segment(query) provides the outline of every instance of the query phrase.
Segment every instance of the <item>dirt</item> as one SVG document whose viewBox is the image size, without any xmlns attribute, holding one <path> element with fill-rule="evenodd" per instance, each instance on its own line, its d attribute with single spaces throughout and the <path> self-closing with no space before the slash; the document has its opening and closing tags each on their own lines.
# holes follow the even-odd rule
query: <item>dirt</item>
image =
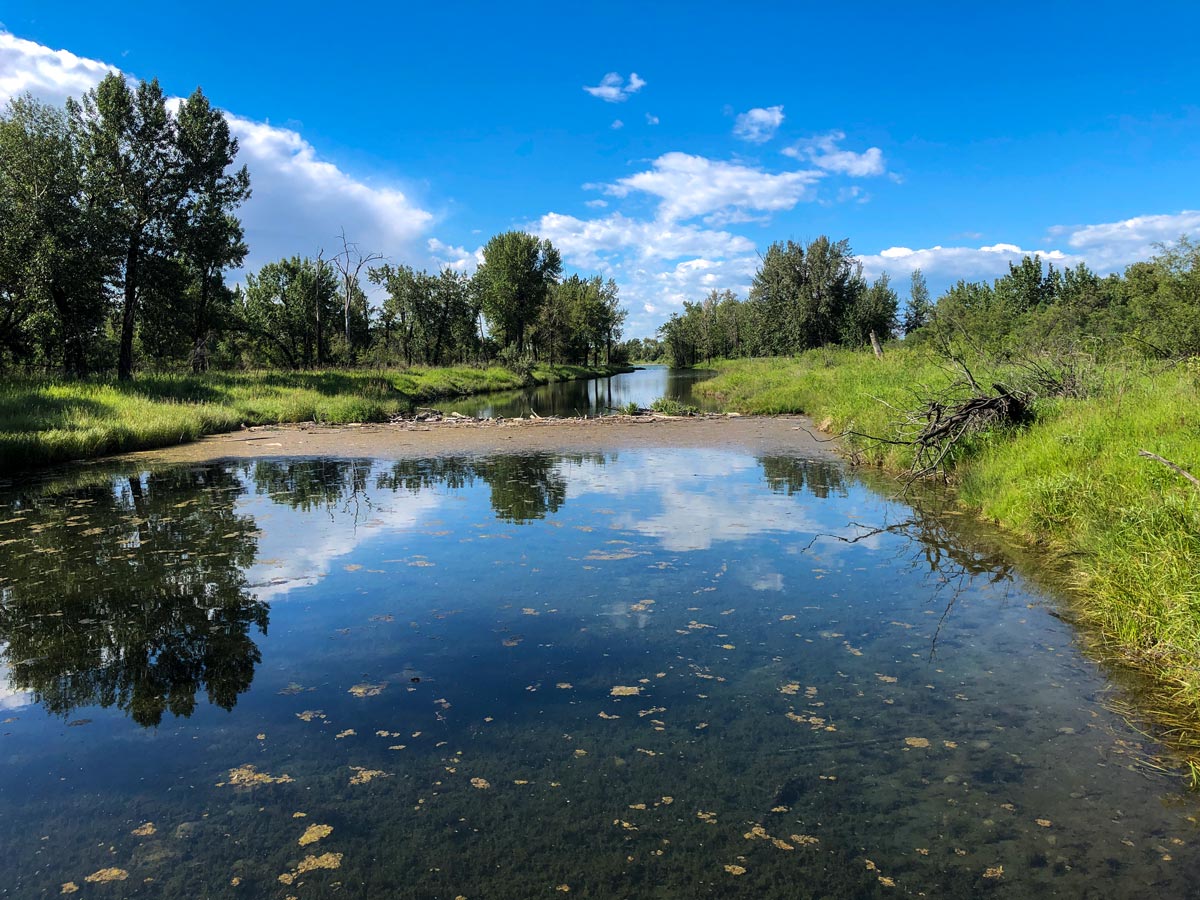
<svg viewBox="0 0 1200 900">
<path fill-rule="evenodd" d="M 835 443 L 818 435 L 809 419 L 794 416 L 762 417 L 712 415 L 695 417 L 638 416 L 610 416 L 599 418 L 488 420 L 461 419 L 440 422 L 325 426 L 312 424 L 253 427 L 231 433 L 211 436 L 187 445 L 127 455 L 141 462 L 171 463 L 236 458 L 295 456 L 398 458 L 446 455 L 484 455 L 519 452 L 558 452 L 665 447 L 737 449 L 759 454 L 785 453 L 813 457 L 832 457 Z"/>
</svg>

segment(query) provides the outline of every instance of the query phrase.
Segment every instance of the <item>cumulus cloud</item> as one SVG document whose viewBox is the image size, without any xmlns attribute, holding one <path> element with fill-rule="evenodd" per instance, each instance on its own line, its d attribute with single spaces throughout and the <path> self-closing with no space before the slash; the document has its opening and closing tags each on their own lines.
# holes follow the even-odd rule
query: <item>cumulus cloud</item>
<svg viewBox="0 0 1200 900">
<path fill-rule="evenodd" d="M 13 97 L 28 92 L 45 102 L 60 105 L 69 97 L 77 97 L 94 86 L 108 74 L 119 70 L 110 65 L 78 56 L 66 50 L 55 50 L 0 30 L 0 104 L 6 103 Z"/>
<path fill-rule="evenodd" d="M 631 251 L 638 258 L 644 260 L 667 260 L 690 256 L 722 257 L 754 252 L 755 245 L 749 239 L 723 231 L 708 230 L 696 225 L 659 220 L 647 221 L 630 218 L 618 212 L 601 218 L 587 220 L 552 212 L 543 216 L 531 227 L 537 234 L 552 241 L 570 263 L 577 266 L 599 268 L 607 265 L 607 254 Z"/>
<path fill-rule="evenodd" d="M 619 73 L 611 72 L 606 74 L 598 86 L 584 86 L 583 90 L 593 96 L 612 103 L 624 102 L 633 94 L 638 92 L 647 83 L 636 74 L 636 72 L 631 73 L 627 82 Z"/>
<path fill-rule="evenodd" d="M 449 268 L 455 271 L 470 274 L 483 262 L 483 247 L 478 247 L 473 251 L 469 251 L 462 247 L 453 246 L 445 243 L 435 238 L 430 238 L 427 242 L 427 247 L 434 263 L 438 269 Z"/>
<path fill-rule="evenodd" d="M 624 128 L 624 122 L 619 119 L 615 119 L 610 126 L 614 130 L 618 130 Z"/>
<path fill-rule="evenodd" d="M 647 124 L 653 126 L 660 124 L 660 120 L 658 116 L 647 113 L 645 117 Z"/>
<path fill-rule="evenodd" d="M 783 105 L 764 108 L 754 108 L 736 117 L 733 132 L 734 136 L 752 143 L 764 143 L 773 138 L 784 120 Z"/>
<path fill-rule="evenodd" d="M 860 256 L 866 272 L 874 276 L 885 270 L 895 274 L 919 268 L 928 275 L 950 280 L 963 279 L 974 280 L 998 277 L 1007 274 L 1009 262 L 1018 262 L 1025 256 L 1039 255 L 1043 260 L 1061 268 L 1083 263 L 1101 273 L 1119 271 L 1131 263 L 1148 258 L 1156 252 L 1156 245 L 1174 241 L 1183 236 L 1200 237 L 1200 211 L 1185 210 L 1178 213 L 1140 216 L 1108 223 L 1069 226 L 1059 225 L 1048 229 L 1047 247 L 1028 248 L 1012 243 L 999 243 L 977 247 L 939 245 L 921 250 L 898 246 L 888 248 L 877 254 Z"/>
<path fill-rule="evenodd" d="M 316 253 L 320 248 L 333 249 L 340 229 L 367 251 L 404 256 L 426 263 L 424 235 L 433 224 L 435 218 L 395 185 L 373 185 L 342 170 L 334 163 L 321 158 L 316 148 L 296 131 L 224 113 L 240 145 L 238 160 L 250 170 L 253 194 L 240 211 L 250 252 L 246 264 L 250 270 L 282 256 Z M 44 102 L 58 104 L 95 86 L 104 76 L 117 68 L 0 32 L 0 102 L 26 90 Z"/>
<path fill-rule="evenodd" d="M 1064 241 L 1071 250 L 1087 258 L 1092 267 L 1103 270 L 1118 268 L 1149 257 L 1156 252 L 1156 245 L 1170 243 L 1184 236 L 1200 235 L 1200 211 L 1184 210 L 1178 213 L 1138 216 L 1110 223 L 1072 226 L 1055 226 L 1049 229 L 1049 237 Z"/>
<path fill-rule="evenodd" d="M 797 143 L 781 151 L 787 156 L 808 161 L 825 171 L 856 177 L 881 176 L 887 170 L 881 148 L 872 147 L 861 153 L 841 149 L 838 144 L 846 138 L 845 132 L 835 130 Z"/>
<path fill-rule="evenodd" d="M 1061 265 L 1073 265 L 1078 259 L 1055 249 L 1027 249 L 1010 243 L 998 243 L 993 245 L 978 247 L 944 247 L 939 245 L 923 249 L 915 249 L 899 246 L 887 248 L 878 254 L 859 256 L 867 275 L 875 276 L 884 271 L 894 274 L 920 268 L 926 275 L 950 280 L 991 278 L 1007 274 L 1009 262 L 1018 262 L 1026 255 L 1040 255 L 1043 260 Z"/>
<path fill-rule="evenodd" d="M 647 193 L 659 199 L 658 217 L 665 220 L 680 220 L 721 213 L 710 224 L 737 220 L 727 217 L 733 212 L 759 211 L 772 212 L 789 209 L 809 196 L 811 186 L 823 176 L 818 171 L 791 171 L 773 174 L 757 167 L 678 152 L 671 152 L 654 159 L 649 170 L 625 177 L 603 188 L 608 194 L 623 198 L 634 192 Z"/>
</svg>

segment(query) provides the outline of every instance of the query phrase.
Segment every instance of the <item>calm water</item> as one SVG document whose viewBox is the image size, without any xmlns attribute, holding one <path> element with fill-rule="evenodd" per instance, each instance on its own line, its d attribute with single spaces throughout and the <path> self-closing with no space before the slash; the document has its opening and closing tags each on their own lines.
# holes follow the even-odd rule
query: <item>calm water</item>
<svg viewBox="0 0 1200 900">
<path fill-rule="evenodd" d="M 576 456 L 533 455 L 410 461 L 284 460 L 85 473 L 0 496 L 0 897 L 45 897 L 78 887 L 82 897 L 472 898 L 589 897 L 1193 897 L 1200 873 L 1196 802 L 1174 772 L 1154 768 L 1155 746 L 1104 707 L 1113 687 L 988 540 L 959 522 L 886 500 L 829 462 L 671 449 Z"/>
<path fill-rule="evenodd" d="M 721 407 L 692 394 L 692 385 L 712 376 L 713 372 L 693 369 L 676 369 L 655 365 L 607 378 L 563 382 L 516 391 L 475 396 L 451 403 L 439 403 L 438 408 L 447 412 L 454 411 L 468 416 L 517 418 L 528 417 L 532 411 L 543 417 L 556 416 L 595 416 L 623 410 L 631 401 L 646 409 L 656 400 L 664 397 L 708 411 L 722 411 Z"/>
</svg>

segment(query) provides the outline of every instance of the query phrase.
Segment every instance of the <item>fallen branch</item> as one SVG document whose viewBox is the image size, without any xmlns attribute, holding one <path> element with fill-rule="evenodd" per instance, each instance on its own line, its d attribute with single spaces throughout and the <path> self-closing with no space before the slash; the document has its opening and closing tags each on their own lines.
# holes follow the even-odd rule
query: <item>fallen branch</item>
<svg viewBox="0 0 1200 900">
<path fill-rule="evenodd" d="M 1154 460 L 1165 466 L 1180 475 L 1191 483 L 1198 489 L 1200 489 L 1200 479 L 1190 473 L 1178 465 L 1158 455 L 1145 450 L 1138 450 L 1139 456 Z"/>
</svg>

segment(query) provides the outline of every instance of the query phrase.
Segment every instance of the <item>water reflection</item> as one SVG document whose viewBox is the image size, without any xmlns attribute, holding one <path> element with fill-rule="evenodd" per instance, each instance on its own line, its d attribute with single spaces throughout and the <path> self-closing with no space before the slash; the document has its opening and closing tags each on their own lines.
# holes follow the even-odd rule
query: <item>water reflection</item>
<svg viewBox="0 0 1200 900">
<path fill-rule="evenodd" d="M 323 896 L 350 889 L 368 897 L 550 897 L 564 884 L 580 896 L 742 897 L 859 896 L 1140 896 L 1151 882 L 1160 896 L 1184 896 L 1200 875 L 1195 807 L 1166 765 L 1145 763 L 1159 749 L 1096 700 L 1109 686 L 992 537 L 925 497 L 898 504 L 830 462 L 712 450 L 660 449 L 601 454 L 459 457 L 419 460 L 264 460 L 135 473 L 0 496 L 0 642 L 13 685 L 44 706 L 18 709 L 0 692 L 0 893 L 54 896 L 68 882 L 103 892 L 99 874 L 119 880 L 121 896 L 226 896 L 236 881 L 247 896 Z M 129 726 L 164 721 L 166 712 L 196 715 L 151 732 Z M 202 692 L 230 713 L 203 715 Z"/>
<path fill-rule="evenodd" d="M 257 543 L 253 519 L 236 513 L 235 502 L 243 487 L 233 470 L 210 467 L 164 471 L 104 482 L 62 494 L 21 496 L 11 501 L 0 569 L 0 652 L 13 692 L 28 692 L 50 712 L 66 717 L 87 706 L 117 707 L 141 725 L 158 726 L 167 710 L 176 716 L 190 716 L 202 691 L 214 705 L 230 710 L 250 685 L 260 654 L 251 633 L 266 634 L 269 609 L 248 592 L 245 571 L 254 560 Z"/>
</svg>

